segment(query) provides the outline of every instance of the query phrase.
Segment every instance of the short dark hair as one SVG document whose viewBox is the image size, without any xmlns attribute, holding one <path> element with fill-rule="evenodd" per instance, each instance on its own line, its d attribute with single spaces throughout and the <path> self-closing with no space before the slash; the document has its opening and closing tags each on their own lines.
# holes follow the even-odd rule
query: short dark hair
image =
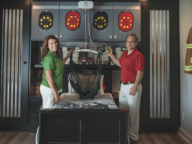
<svg viewBox="0 0 192 144">
<path fill-rule="evenodd" d="M 133 33 L 129 34 L 126 36 L 126 41 L 129 36 L 134 36 L 135 38 L 135 42 L 139 41 L 138 40 L 138 38 L 136 34 Z"/>
</svg>

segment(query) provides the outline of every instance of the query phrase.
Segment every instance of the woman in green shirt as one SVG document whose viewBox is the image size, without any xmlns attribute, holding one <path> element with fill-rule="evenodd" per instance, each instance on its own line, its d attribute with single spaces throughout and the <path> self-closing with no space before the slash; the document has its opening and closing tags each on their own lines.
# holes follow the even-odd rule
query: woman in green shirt
<svg viewBox="0 0 192 144">
<path fill-rule="evenodd" d="M 50 108 L 55 102 L 59 102 L 60 100 L 59 94 L 58 92 L 61 88 L 62 90 L 63 76 L 63 71 L 64 65 L 66 61 L 69 57 L 72 51 L 73 50 L 68 51 L 68 53 L 66 57 L 62 60 L 61 60 L 59 52 L 59 48 L 60 46 L 59 41 L 55 36 L 51 35 L 50 35 L 45 38 L 45 39 L 42 46 L 42 55 L 41 60 L 42 58 L 43 72 L 43 79 L 41 83 L 40 90 L 41 96 L 42 94 L 43 104 L 43 108 Z"/>
</svg>

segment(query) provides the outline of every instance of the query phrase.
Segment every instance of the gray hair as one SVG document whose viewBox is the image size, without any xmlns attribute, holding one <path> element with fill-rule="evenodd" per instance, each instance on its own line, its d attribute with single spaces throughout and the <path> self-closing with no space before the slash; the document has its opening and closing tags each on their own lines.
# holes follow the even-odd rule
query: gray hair
<svg viewBox="0 0 192 144">
<path fill-rule="evenodd" d="M 138 38 L 136 34 L 133 33 L 129 34 L 126 36 L 126 41 L 129 36 L 134 36 L 135 38 L 135 42 L 139 41 L 138 40 Z"/>
</svg>

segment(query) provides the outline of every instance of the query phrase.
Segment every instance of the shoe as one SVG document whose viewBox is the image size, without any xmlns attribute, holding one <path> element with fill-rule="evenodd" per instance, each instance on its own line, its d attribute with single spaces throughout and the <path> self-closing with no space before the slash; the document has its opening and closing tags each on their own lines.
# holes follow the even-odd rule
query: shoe
<svg viewBox="0 0 192 144">
<path fill-rule="evenodd" d="M 129 138 L 130 144 L 136 144 L 138 142 L 134 140 L 132 140 L 134 139 Z"/>
</svg>

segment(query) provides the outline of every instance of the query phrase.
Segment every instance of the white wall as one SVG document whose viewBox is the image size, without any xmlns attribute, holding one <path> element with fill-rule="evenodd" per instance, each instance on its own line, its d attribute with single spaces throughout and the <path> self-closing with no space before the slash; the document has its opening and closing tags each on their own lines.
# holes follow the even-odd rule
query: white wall
<svg viewBox="0 0 192 144">
<path fill-rule="evenodd" d="M 192 144 L 192 75 L 184 73 L 184 69 L 186 52 L 186 41 L 188 36 L 189 30 L 192 26 L 192 0 L 180 0 L 180 43 L 180 113 L 181 125 L 180 132 L 184 134 L 188 135 L 188 142 L 189 140 Z M 182 118 L 182 117 L 182 113 L 184 113 L 184 122 Z"/>
</svg>

